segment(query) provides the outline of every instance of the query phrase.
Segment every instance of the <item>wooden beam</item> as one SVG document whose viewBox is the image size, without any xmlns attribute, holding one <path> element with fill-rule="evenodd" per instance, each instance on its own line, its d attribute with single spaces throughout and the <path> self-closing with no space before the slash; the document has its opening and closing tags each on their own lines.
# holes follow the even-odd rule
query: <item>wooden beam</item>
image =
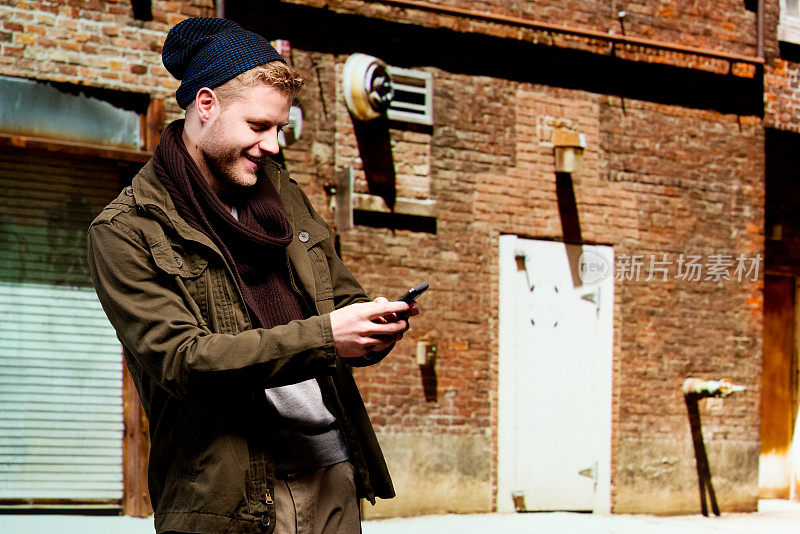
<svg viewBox="0 0 800 534">
<path fill-rule="evenodd" d="M 434 218 L 438 216 L 438 210 L 436 202 L 432 200 L 423 200 L 411 199 L 399 197 L 395 199 L 394 209 L 390 209 L 385 200 L 378 195 L 362 194 L 357 193 L 352 195 L 352 205 L 354 210 L 388 213 Z"/>
<path fill-rule="evenodd" d="M 149 152 L 118 147 L 114 147 L 35 137 L 0 133 L 0 147 L 10 147 L 23 148 L 75 155 L 103 158 L 105 159 L 145 163 L 153 154 Z"/>
<path fill-rule="evenodd" d="M 152 504 L 150 500 L 148 484 L 148 469 L 150 445 L 149 436 L 149 424 L 126 364 L 123 363 L 123 415 L 124 425 L 123 450 L 123 497 L 122 504 L 123 514 L 136 517 L 147 517 L 153 513 Z M 159 142 L 164 120 L 164 99 L 152 98 L 143 121 L 144 146 L 150 154 L 154 151 Z"/>
<path fill-rule="evenodd" d="M 150 152 L 154 151 L 160 140 L 161 132 L 163 128 L 164 118 L 164 100 L 161 98 L 152 98 L 146 114 L 145 146 L 146 150 Z"/>
<path fill-rule="evenodd" d="M 134 384 L 126 365 L 123 362 L 123 416 L 124 424 L 123 447 L 123 490 L 122 509 L 124 515 L 139 517 L 146 517 L 153 513 L 148 489 L 149 425 Z"/>
</svg>

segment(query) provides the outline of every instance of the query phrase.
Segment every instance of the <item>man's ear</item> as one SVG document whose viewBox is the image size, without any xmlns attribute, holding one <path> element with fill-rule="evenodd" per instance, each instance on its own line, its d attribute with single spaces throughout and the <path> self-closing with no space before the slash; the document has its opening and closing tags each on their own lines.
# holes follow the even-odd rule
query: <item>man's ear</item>
<svg viewBox="0 0 800 534">
<path fill-rule="evenodd" d="M 219 102 L 217 95 L 210 88 L 204 87 L 199 90 L 193 103 L 201 123 L 206 123 L 218 112 Z"/>
</svg>

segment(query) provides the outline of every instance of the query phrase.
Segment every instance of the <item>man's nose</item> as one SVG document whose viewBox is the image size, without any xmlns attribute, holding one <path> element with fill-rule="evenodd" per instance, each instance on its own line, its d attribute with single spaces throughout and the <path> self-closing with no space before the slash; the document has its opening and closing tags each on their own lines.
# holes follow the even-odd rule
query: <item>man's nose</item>
<svg viewBox="0 0 800 534">
<path fill-rule="evenodd" d="M 280 149 L 278 141 L 278 132 L 277 128 L 273 128 L 264 133 L 258 144 L 261 151 L 273 155 L 279 154 Z"/>
</svg>

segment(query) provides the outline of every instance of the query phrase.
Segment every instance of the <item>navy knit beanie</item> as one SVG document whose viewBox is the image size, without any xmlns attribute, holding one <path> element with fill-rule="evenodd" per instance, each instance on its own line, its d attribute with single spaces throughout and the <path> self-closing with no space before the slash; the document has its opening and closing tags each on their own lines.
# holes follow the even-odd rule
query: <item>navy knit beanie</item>
<svg viewBox="0 0 800 534">
<path fill-rule="evenodd" d="M 197 17 L 187 19 L 174 26 L 169 32 L 163 45 L 162 60 L 165 67 L 181 84 L 176 92 L 177 103 L 184 109 L 194 100 L 198 91 L 204 87 L 215 88 L 234 78 L 240 74 L 258 66 L 277 61 L 285 62 L 284 58 L 261 36 L 245 30 L 232 21 L 218 18 Z"/>
</svg>

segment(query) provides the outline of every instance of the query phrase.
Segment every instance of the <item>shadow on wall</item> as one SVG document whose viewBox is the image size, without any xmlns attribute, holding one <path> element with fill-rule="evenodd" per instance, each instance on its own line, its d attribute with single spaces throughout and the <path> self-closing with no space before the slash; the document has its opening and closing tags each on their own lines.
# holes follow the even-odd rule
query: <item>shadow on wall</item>
<svg viewBox="0 0 800 534">
<path fill-rule="evenodd" d="M 334 54 L 347 54 L 358 51 L 379 57 L 391 65 L 403 67 L 423 64 L 449 72 L 549 85 L 697 109 L 712 109 L 725 113 L 763 116 L 763 68 L 751 79 L 653 63 L 629 61 L 578 50 L 560 49 L 523 41 L 455 31 L 443 28 L 431 28 L 374 19 L 356 15 L 338 14 L 328 10 L 276 2 L 265 11 L 262 0 L 246 0 L 229 5 L 228 16 L 248 29 L 290 40 L 296 48 Z M 329 38 L 331 34 L 317 28 L 336 28 L 336 39 Z"/>
<path fill-rule="evenodd" d="M 395 167 L 390 138 L 389 122 L 385 115 L 368 121 L 361 121 L 353 118 L 353 124 L 359 151 L 367 181 L 369 193 L 383 198 L 390 209 L 394 209 L 396 197 L 396 180 Z"/>
<path fill-rule="evenodd" d="M 428 364 L 420 365 L 420 372 L 423 390 L 426 402 L 438 402 L 438 380 L 434 364 L 430 363 Z"/>
</svg>

